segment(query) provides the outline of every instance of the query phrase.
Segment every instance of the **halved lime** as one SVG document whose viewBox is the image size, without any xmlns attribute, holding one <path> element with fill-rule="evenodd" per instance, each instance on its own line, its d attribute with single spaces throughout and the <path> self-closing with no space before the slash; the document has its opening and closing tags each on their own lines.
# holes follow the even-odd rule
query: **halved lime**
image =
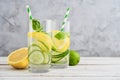
<svg viewBox="0 0 120 80">
<path fill-rule="evenodd" d="M 29 62 L 33 64 L 39 64 L 43 63 L 44 59 L 44 57 L 40 50 L 35 50 L 31 52 L 29 56 Z"/>
</svg>

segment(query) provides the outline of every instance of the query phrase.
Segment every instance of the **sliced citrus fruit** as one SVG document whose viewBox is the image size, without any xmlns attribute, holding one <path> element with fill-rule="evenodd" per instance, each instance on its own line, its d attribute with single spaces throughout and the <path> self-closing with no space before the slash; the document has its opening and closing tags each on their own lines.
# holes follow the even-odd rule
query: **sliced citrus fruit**
<svg viewBox="0 0 120 80">
<path fill-rule="evenodd" d="M 28 65 L 28 48 L 22 48 L 18 49 L 14 51 L 8 55 L 8 64 L 9 64 L 15 68 L 26 68 Z"/>
<path fill-rule="evenodd" d="M 39 45 L 43 53 L 44 52 L 50 52 L 51 50 L 48 46 L 41 41 L 35 41 L 36 44 Z"/>
<path fill-rule="evenodd" d="M 60 40 L 55 37 L 56 34 L 60 32 L 59 30 L 56 30 L 52 31 L 52 38 L 53 44 L 52 48 L 57 51 L 60 52 L 64 52 L 69 48 L 70 44 L 70 39 L 71 38 L 67 37 L 64 39 L 60 39 Z"/>
<path fill-rule="evenodd" d="M 41 32 L 29 32 L 28 35 L 28 37 L 35 39 L 39 41 L 48 47 L 48 50 L 51 51 L 52 45 L 52 41 L 49 35 L 45 33 Z"/>
</svg>

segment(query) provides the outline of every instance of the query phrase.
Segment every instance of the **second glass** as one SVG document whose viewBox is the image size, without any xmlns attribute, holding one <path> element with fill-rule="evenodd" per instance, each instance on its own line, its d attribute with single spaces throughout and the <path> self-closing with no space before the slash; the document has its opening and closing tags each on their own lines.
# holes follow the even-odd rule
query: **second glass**
<svg viewBox="0 0 120 80">
<path fill-rule="evenodd" d="M 62 31 L 60 30 L 62 26 L 60 25 L 58 21 L 53 21 L 52 24 L 52 37 L 51 35 L 52 39 L 52 43 L 53 41 L 52 45 L 53 43 L 52 48 L 52 53 L 51 51 L 52 56 L 51 63 L 53 68 L 64 68 L 68 66 L 69 64 L 69 55 L 70 41 L 70 25 L 69 21 L 66 22 L 64 26 L 64 30 Z"/>
</svg>

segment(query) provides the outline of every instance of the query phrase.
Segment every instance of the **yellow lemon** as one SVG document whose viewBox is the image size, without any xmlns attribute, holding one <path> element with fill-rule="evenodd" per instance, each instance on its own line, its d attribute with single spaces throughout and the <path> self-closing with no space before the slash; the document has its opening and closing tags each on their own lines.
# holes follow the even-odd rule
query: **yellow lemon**
<svg viewBox="0 0 120 80">
<path fill-rule="evenodd" d="M 42 43 L 43 44 L 47 47 L 48 51 L 51 51 L 52 45 L 52 41 L 50 36 L 49 35 L 42 32 L 28 32 L 28 37 L 31 38 L 35 39 Z"/>
<path fill-rule="evenodd" d="M 14 51 L 8 55 L 8 64 L 9 64 L 15 68 L 19 69 L 26 68 L 28 65 L 28 48 L 21 48 L 19 49 L 18 49 Z"/>
<path fill-rule="evenodd" d="M 53 45 L 53 49 L 54 49 L 59 52 L 64 52 L 69 48 L 70 44 L 70 39 L 71 38 L 67 37 L 64 39 L 60 39 L 60 40 L 56 38 L 55 39 L 55 35 L 59 32 L 61 32 L 59 30 L 56 30 L 52 31 L 52 37 Z"/>
</svg>

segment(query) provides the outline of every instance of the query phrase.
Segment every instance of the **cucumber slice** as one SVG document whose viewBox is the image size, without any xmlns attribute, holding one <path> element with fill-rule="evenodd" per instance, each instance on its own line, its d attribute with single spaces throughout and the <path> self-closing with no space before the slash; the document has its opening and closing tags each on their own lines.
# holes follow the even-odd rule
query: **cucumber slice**
<svg viewBox="0 0 120 80">
<path fill-rule="evenodd" d="M 51 52 L 52 55 L 57 55 L 61 54 L 61 53 L 54 50 L 54 51 Z"/>
<path fill-rule="evenodd" d="M 59 61 L 69 54 L 69 50 L 66 51 L 62 53 L 55 53 L 58 55 L 52 55 L 52 63 L 55 63 Z"/>
<path fill-rule="evenodd" d="M 46 45 L 41 41 L 36 41 L 36 42 L 40 47 L 43 52 L 50 52 L 50 50 L 47 45 Z"/>
<path fill-rule="evenodd" d="M 66 56 L 69 52 L 69 50 L 66 50 L 66 51 L 62 53 L 57 53 L 59 52 L 52 53 L 52 58 L 62 58 Z M 53 56 L 53 54 L 54 54 L 54 55 Z"/>
<path fill-rule="evenodd" d="M 59 58 L 52 58 L 52 63 L 57 63 L 61 64 L 69 62 L 68 61 L 66 57 L 62 58 L 63 59 Z"/>
<path fill-rule="evenodd" d="M 51 59 L 52 63 L 55 63 L 61 60 L 63 58 L 53 58 Z"/>
<path fill-rule="evenodd" d="M 44 57 L 40 50 L 35 50 L 31 52 L 29 56 L 29 62 L 33 64 L 42 64 L 44 60 Z"/>
<path fill-rule="evenodd" d="M 41 50 L 39 46 L 37 44 L 33 44 L 31 45 L 30 45 L 28 49 L 29 53 L 30 53 L 35 50 Z"/>
<path fill-rule="evenodd" d="M 51 62 L 51 57 L 50 53 L 44 53 L 44 64 L 47 64 Z"/>
</svg>

